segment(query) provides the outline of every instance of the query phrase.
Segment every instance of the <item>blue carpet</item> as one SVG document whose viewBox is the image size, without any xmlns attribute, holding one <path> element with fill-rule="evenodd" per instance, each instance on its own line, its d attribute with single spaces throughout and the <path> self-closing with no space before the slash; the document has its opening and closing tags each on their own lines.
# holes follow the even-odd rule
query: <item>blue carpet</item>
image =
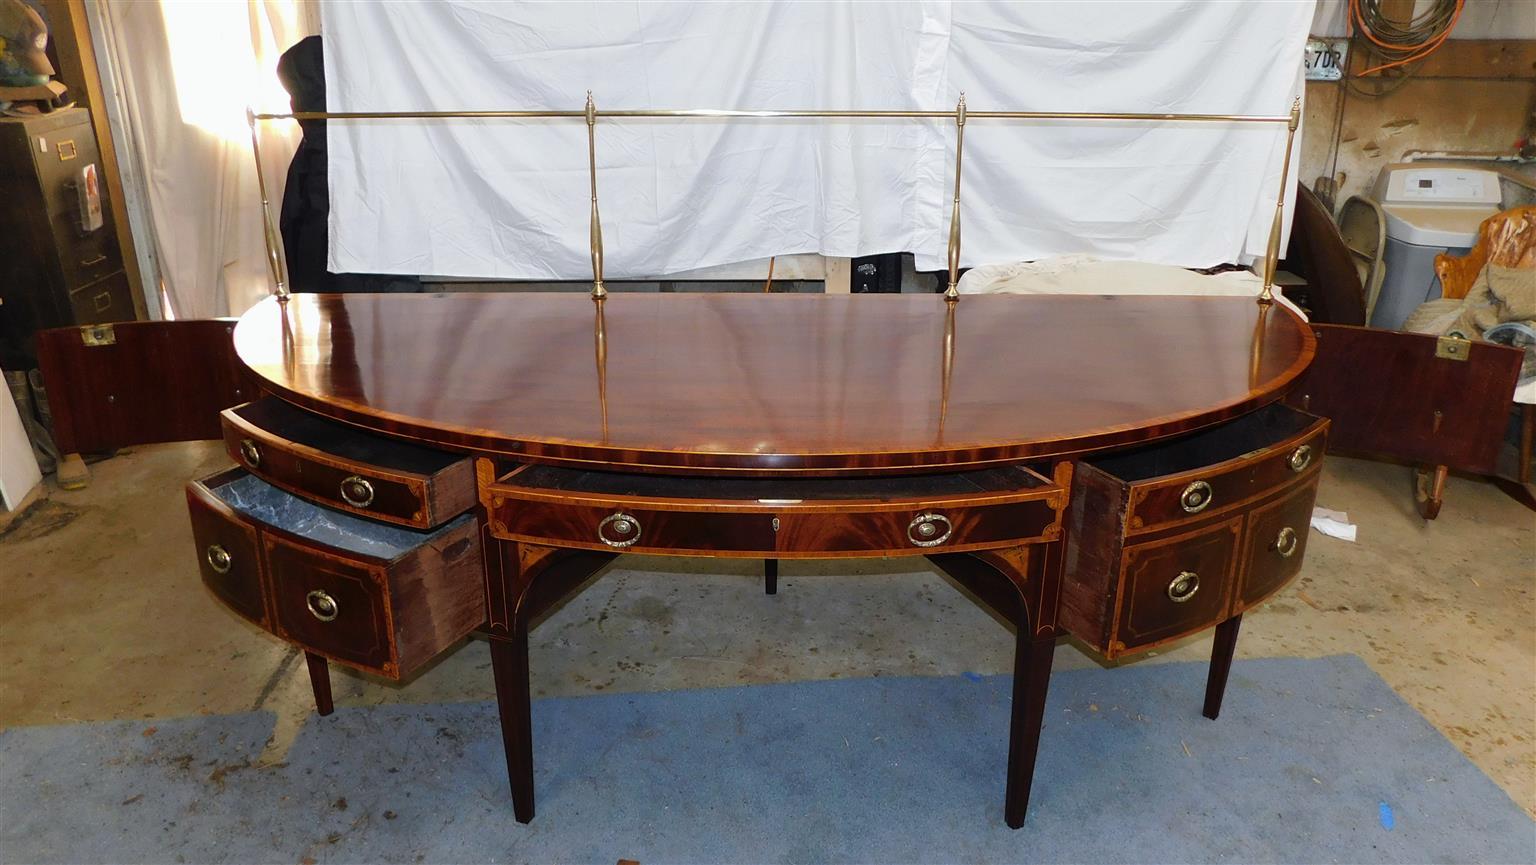
<svg viewBox="0 0 1536 865">
<path fill-rule="evenodd" d="M 543 700 L 534 706 L 539 817 L 527 827 L 512 820 L 493 705 L 486 703 L 345 709 L 308 723 L 282 766 L 252 768 L 274 721 L 268 713 L 14 729 L 0 733 L 0 855 L 6 862 L 615 861 L 623 856 L 644 862 L 1321 862 L 1531 862 L 1536 859 L 1536 824 L 1355 656 L 1239 661 L 1218 723 L 1199 716 L 1206 665 L 1182 664 L 1063 672 L 1054 677 L 1028 824 L 1011 832 L 1000 821 L 1009 677 L 873 679 Z"/>
</svg>

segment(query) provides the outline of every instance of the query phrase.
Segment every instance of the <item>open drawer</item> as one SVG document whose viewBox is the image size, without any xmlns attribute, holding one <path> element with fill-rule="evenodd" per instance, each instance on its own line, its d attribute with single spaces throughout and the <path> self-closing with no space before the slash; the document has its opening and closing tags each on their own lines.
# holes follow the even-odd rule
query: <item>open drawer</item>
<svg viewBox="0 0 1536 865">
<path fill-rule="evenodd" d="M 229 455 L 247 470 L 274 485 L 327 506 L 380 520 L 421 529 L 433 528 L 469 510 L 477 501 L 471 458 L 376 435 L 309 413 L 272 396 L 222 411 L 223 438 Z"/>
<path fill-rule="evenodd" d="M 309 503 L 237 468 L 189 483 L 187 495 L 203 580 L 230 607 L 280 637 L 333 660 L 398 680 L 482 625 L 486 614 L 480 534 L 474 516 L 465 515 L 432 532 L 414 531 L 365 520 Z"/>
<path fill-rule="evenodd" d="M 1275 404 L 1230 423 L 1175 440 L 1080 462 L 1075 472 L 1059 616 L 1060 623 L 1108 657 L 1152 647 L 1214 625 L 1279 589 L 1298 573 L 1328 429 L 1328 421 Z"/>
<path fill-rule="evenodd" d="M 1058 538 L 1064 490 L 1023 465 L 934 475 L 858 478 L 707 478 L 603 472 L 525 464 L 489 486 L 491 530 L 503 539 L 603 550 L 782 558 L 918 554 L 982 549 Z"/>
</svg>

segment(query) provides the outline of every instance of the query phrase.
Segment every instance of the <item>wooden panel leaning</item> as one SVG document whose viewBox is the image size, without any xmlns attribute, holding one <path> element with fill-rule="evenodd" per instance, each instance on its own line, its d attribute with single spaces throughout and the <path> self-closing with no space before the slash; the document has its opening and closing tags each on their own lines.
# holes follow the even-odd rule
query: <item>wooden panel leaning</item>
<svg viewBox="0 0 1536 865">
<path fill-rule="evenodd" d="M 205 579 L 223 601 L 276 635 L 317 655 L 394 679 L 403 678 L 486 622 L 484 570 L 478 521 L 471 515 L 465 515 L 432 532 L 413 531 L 368 521 L 310 504 L 237 468 L 188 484 L 188 496 Z M 251 613 L 259 599 L 260 618 Z"/>
<path fill-rule="evenodd" d="M 271 484 L 324 505 L 382 521 L 424 529 L 433 528 L 469 510 L 477 502 L 472 459 L 367 432 L 298 409 L 281 400 L 269 397 L 225 410 L 221 415 L 224 442 L 232 459 Z"/>
<path fill-rule="evenodd" d="M 1300 563 L 1329 422 L 1276 404 L 1237 421 L 1176 440 L 1078 463 L 1068 515 L 1067 544 L 1058 622 L 1109 658 L 1150 648 L 1220 623 L 1273 593 L 1295 576 Z"/>
</svg>

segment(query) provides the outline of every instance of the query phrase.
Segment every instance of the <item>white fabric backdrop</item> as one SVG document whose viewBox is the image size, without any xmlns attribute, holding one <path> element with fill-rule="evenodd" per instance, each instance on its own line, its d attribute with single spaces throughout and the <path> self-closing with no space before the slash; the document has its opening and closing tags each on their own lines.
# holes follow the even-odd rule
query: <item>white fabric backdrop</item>
<svg viewBox="0 0 1536 865">
<path fill-rule="evenodd" d="M 215 4 L 197 0 L 90 4 L 91 14 L 100 18 L 108 40 L 96 50 L 109 61 L 120 85 L 128 157 L 135 161 L 151 223 L 133 226 L 141 242 L 152 242 L 169 318 L 200 318 L 239 314 L 272 291 L 250 135 L 244 114 L 247 103 L 264 110 L 287 111 L 287 100 L 275 78 L 276 60 L 284 49 L 319 28 L 316 10 L 305 0 L 255 0 L 242 4 Z M 294 124 L 262 125 L 263 163 L 274 208 L 280 204 L 284 178 L 299 136 Z M 154 291 L 153 272 L 146 272 L 146 291 Z"/>
<path fill-rule="evenodd" d="M 901 3 L 516 3 L 369 4 L 322 2 L 330 110 L 580 107 L 589 88 L 602 108 L 950 108 L 963 89 L 972 108 L 1285 114 L 1299 88 L 1302 51 L 1314 4 L 1309 0 L 1256 4 L 1182 0 L 1118 3 L 905 2 Z M 609 277 L 649 276 L 794 252 L 846 256 L 909 250 L 924 270 L 943 267 L 953 160 L 953 124 L 945 121 L 639 121 L 600 121 L 598 176 Z M 1199 267 L 1263 254 L 1277 188 L 1284 126 L 1033 123 L 975 120 L 966 125 L 963 262 L 970 265 L 1075 253 Z M 585 133 L 582 121 L 359 121 L 330 123 L 331 270 L 535 279 L 589 277 Z"/>
</svg>

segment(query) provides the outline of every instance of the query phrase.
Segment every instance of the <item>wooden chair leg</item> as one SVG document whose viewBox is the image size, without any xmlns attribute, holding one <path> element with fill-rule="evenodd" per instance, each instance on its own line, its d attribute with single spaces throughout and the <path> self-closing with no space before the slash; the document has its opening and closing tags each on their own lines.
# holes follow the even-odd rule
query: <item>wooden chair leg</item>
<svg viewBox="0 0 1536 865">
<path fill-rule="evenodd" d="M 497 699 L 515 818 L 519 823 L 529 823 L 534 817 L 534 784 L 532 754 L 531 711 L 527 630 L 518 627 L 510 638 L 495 636 L 489 640 Z"/>
<path fill-rule="evenodd" d="M 322 656 L 305 651 L 305 657 L 317 711 L 320 716 L 327 716 L 333 713 L 334 708 L 327 659 Z"/>
<path fill-rule="evenodd" d="M 1225 689 L 1234 655 L 1242 616 L 1238 614 L 1220 623 L 1216 628 L 1202 715 L 1214 721 L 1219 716 Z"/>
<path fill-rule="evenodd" d="M 1016 647 L 1005 804 L 1005 822 L 1011 829 L 1022 828 L 1026 818 L 1056 642 L 1053 637 L 1036 637 L 1030 634 L 1027 627 L 1021 627 L 1016 642 Z"/>
<path fill-rule="evenodd" d="M 776 595 L 778 587 L 778 568 L 779 562 L 775 559 L 764 559 L 765 587 L 765 593 L 768 595 Z"/>
<path fill-rule="evenodd" d="M 1427 470 L 1416 470 L 1415 487 L 1416 502 L 1421 515 L 1426 521 L 1436 519 L 1443 503 L 1443 495 L 1448 473 L 1448 466 L 1441 465 L 1435 467 L 1432 479 Z"/>
</svg>

